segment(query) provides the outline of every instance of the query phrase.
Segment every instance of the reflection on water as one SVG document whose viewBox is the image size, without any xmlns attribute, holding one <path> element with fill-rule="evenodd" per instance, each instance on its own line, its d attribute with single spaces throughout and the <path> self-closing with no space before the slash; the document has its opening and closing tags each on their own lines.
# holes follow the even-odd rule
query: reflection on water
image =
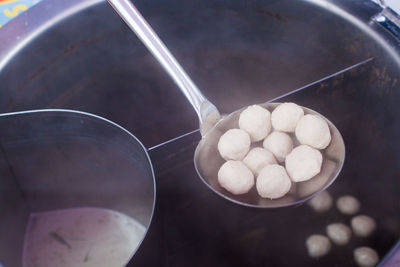
<svg viewBox="0 0 400 267">
<path fill-rule="evenodd" d="M 46 267 L 50 266 L 65 267 L 78 267 L 82 266 L 89 267 L 124 266 L 128 261 L 139 244 L 145 233 L 145 227 L 135 220 L 121 213 L 111 210 L 96 208 L 73 208 L 32 214 L 26 231 L 23 258 L 23 267 Z"/>
</svg>

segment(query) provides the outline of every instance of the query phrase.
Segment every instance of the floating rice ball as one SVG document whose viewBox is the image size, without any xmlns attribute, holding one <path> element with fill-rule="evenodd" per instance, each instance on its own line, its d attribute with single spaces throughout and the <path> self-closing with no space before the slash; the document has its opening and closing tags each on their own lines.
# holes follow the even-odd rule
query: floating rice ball
<svg viewBox="0 0 400 267">
<path fill-rule="evenodd" d="M 331 195 L 326 191 L 322 191 L 316 196 L 307 203 L 312 207 L 313 210 L 317 212 L 321 212 L 328 211 L 332 206 L 333 200 Z"/>
<path fill-rule="evenodd" d="M 328 225 L 326 229 L 327 233 L 327 234 L 332 241 L 334 243 L 338 245 L 344 245 L 348 243 L 351 237 L 351 228 L 346 225 L 342 223 L 333 223 Z"/>
<path fill-rule="evenodd" d="M 268 198 L 273 199 L 279 198 L 283 196 L 289 192 L 291 185 L 291 181 L 284 168 L 279 165 L 275 164 L 273 165 L 269 165 L 263 168 L 257 178 L 256 185 L 257 191 L 260 196 L 264 198 Z"/>
<path fill-rule="evenodd" d="M 352 218 L 351 223 L 352 228 L 355 235 L 362 237 L 368 237 L 376 228 L 376 223 L 374 219 L 368 216 L 364 215 L 359 215 Z"/>
<path fill-rule="evenodd" d="M 317 258 L 325 255 L 329 252 L 331 248 L 331 244 L 329 240 L 326 236 L 322 235 L 311 235 L 311 236 L 307 238 L 306 243 L 307 250 L 310 257 Z"/>
<path fill-rule="evenodd" d="M 354 256 L 354 258 L 357 264 L 362 267 L 370 267 L 374 266 L 378 263 L 379 259 L 377 252 L 373 249 L 368 247 L 360 247 L 356 249 L 355 249 L 353 254 Z"/>
<path fill-rule="evenodd" d="M 304 112 L 302 108 L 296 104 L 292 103 L 283 103 L 279 105 L 272 111 L 271 118 L 272 125 L 275 130 L 285 132 L 294 132 L 298 122 L 303 116 Z"/>
<path fill-rule="evenodd" d="M 294 182 L 298 182 L 305 181 L 310 179 L 316 175 L 321 171 L 322 160 L 323 160 L 321 152 L 307 145 L 300 145 L 292 150 L 286 157 L 285 163 L 287 171 L 290 176 Z"/>
<path fill-rule="evenodd" d="M 230 129 L 221 136 L 218 143 L 218 150 L 221 156 L 226 160 L 242 160 L 248 152 L 250 148 L 251 140 L 250 142 L 250 137 L 244 130 L 238 129 Z"/>
<path fill-rule="evenodd" d="M 331 140 L 331 136 L 329 128 L 327 122 L 319 116 L 315 115 L 307 114 L 300 119 L 297 125 L 295 130 L 295 134 L 297 138 L 301 144 L 305 144 L 317 149 L 322 149 L 326 148 L 329 144 Z"/>
<path fill-rule="evenodd" d="M 348 195 L 340 197 L 337 201 L 336 204 L 336 205 L 339 211 L 344 214 L 348 215 L 352 215 L 358 212 L 360 208 L 360 204 L 358 200 L 355 197 Z"/>
<path fill-rule="evenodd" d="M 282 132 L 274 131 L 264 140 L 263 144 L 264 148 L 265 148 L 272 152 L 276 158 L 279 162 L 284 162 L 287 155 L 292 151 L 293 147 L 293 142 L 291 138 L 288 134 Z"/>
<path fill-rule="evenodd" d="M 245 164 L 240 161 L 235 161 L 229 160 L 222 165 L 218 172 L 218 181 L 221 186 L 233 194 L 237 195 L 246 193 L 253 187 L 254 183 L 254 176 L 251 171 L 247 168 Z"/>
<path fill-rule="evenodd" d="M 239 128 L 247 132 L 250 136 L 252 142 L 259 141 L 263 139 L 268 135 L 271 130 L 271 121 L 270 116 L 271 118 L 270 112 L 266 109 L 258 105 L 252 105 L 243 110 L 240 115 L 239 120 Z"/>
<path fill-rule="evenodd" d="M 255 176 L 258 176 L 260 171 L 265 167 L 272 164 L 277 164 L 277 162 L 273 154 L 268 150 L 258 147 L 251 149 L 244 159 L 243 158 L 243 163 L 252 171 Z"/>
</svg>

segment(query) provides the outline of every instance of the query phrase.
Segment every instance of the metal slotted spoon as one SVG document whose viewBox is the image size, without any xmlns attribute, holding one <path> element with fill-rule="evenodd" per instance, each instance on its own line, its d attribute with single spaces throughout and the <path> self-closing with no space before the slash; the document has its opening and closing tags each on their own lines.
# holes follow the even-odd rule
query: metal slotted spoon
<svg viewBox="0 0 400 267">
<path fill-rule="evenodd" d="M 166 47 L 151 27 L 132 3 L 128 0 L 107 0 L 121 17 L 134 32 L 167 72 L 194 108 L 199 118 L 202 139 L 197 146 L 194 156 L 194 162 L 198 175 L 208 187 L 221 196 L 237 204 L 249 207 L 264 208 L 274 208 L 291 206 L 299 204 L 311 198 L 320 191 L 324 190 L 335 181 L 342 168 L 345 156 L 345 149 L 343 139 L 339 131 L 329 120 L 325 119 L 328 123 L 332 136 L 332 140 L 330 144 L 323 152 L 324 160 L 320 174 L 308 181 L 293 184 L 291 191 L 285 196 L 281 198 L 273 200 L 261 198 L 257 193 L 254 187 L 247 194 L 241 195 L 234 195 L 219 186 L 217 179 L 217 174 L 220 167 L 224 161 L 221 157 L 217 149 L 217 144 L 221 135 L 231 128 L 238 128 L 238 120 L 240 113 L 243 109 L 238 110 L 221 119 L 220 114 L 217 109 L 201 92 Z M 277 106 L 277 103 L 265 103 L 260 105 L 271 111 Z M 322 115 L 310 109 L 303 107 L 305 114 L 315 114 L 325 118 Z"/>
</svg>

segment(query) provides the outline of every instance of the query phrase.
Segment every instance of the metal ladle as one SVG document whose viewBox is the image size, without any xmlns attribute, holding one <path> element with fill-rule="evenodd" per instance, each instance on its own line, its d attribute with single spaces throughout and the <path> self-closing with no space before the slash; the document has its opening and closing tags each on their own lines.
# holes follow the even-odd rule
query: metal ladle
<svg viewBox="0 0 400 267">
<path fill-rule="evenodd" d="M 294 184 L 290 192 L 282 198 L 274 200 L 261 198 L 257 193 L 254 187 L 251 191 L 243 195 L 234 195 L 219 186 L 217 179 L 217 174 L 220 167 L 224 161 L 221 157 L 217 149 L 217 144 L 221 135 L 231 128 L 238 128 L 238 120 L 240 113 L 243 109 L 236 111 L 221 119 L 220 114 L 214 104 L 207 100 L 166 47 L 151 27 L 132 3 L 128 0 L 107 0 L 120 16 L 135 33 L 138 37 L 163 67 L 175 82 L 194 108 L 199 118 L 202 138 L 196 149 L 194 157 L 194 161 L 197 173 L 202 180 L 208 187 L 221 196 L 231 201 L 244 206 L 260 208 L 276 208 L 297 205 L 311 198 L 319 192 L 326 189 L 336 178 L 340 172 L 343 165 L 345 154 L 345 148 L 341 134 L 335 126 L 325 118 L 328 123 L 332 136 L 332 140 L 329 146 L 323 151 L 324 159 L 322 169 L 320 174 L 308 181 Z M 271 111 L 277 106 L 277 103 L 265 103 L 260 105 Z M 324 118 L 321 114 L 307 108 L 303 108 L 306 114 L 317 114 Z"/>
</svg>

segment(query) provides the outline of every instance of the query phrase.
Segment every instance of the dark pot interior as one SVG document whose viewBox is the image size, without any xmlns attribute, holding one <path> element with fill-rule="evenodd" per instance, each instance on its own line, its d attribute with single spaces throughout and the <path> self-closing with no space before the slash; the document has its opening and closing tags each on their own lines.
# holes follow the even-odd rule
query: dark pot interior
<svg viewBox="0 0 400 267">
<path fill-rule="evenodd" d="M 361 201 L 361 213 L 371 216 L 377 221 L 377 230 L 369 239 L 354 238 L 344 247 L 334 246 L 330 254 L 317 260 L 308 257 L 304 241 L 312 233 L 325 233 L 326 225 L 333 222 L 350 223 L 351 216 L 341 215 L 334 206 L 328 213 L 316 214 L 308 205 L 273 211 L 247 209 L 230 203 L 211 192 L 197 177 L 193 165 L 193 153 L 200 136 L 196 132 L 173 142 L 151 150 L 150 155 L 154 165 L 157 185 L 157 205 L 150 231 L 129 266 L 294 266 L 353 266 L 353 248 L 363 245 L 375 248 L 382 259 L 395 244 L 400 234 L 400 181 L 399 177 L 400 143 L 397 139 L 400 133 L 400 125 L 398 121 L 400 93 L 399 87 L 400 77 L 398 57 L 371 28 L 358 26 L 345 19 L 344 15 L 305 1 L 276 0 L 272 1 L 187 1 L 179 0 L 161 1 L 137 0 L 136 5 L 207 97 L 225 114 L 252 103 L 261 103 L 286 94 L 279 102 L 292 101 L 320 112 L 332 121 L 342 133 L 346 147 L 346 160 L 340 177 L 328 190 L 335 198 L 348 193 L 355 196 Z M 23 47 L 0 71 L 0 112 L 6 112 L 43 108 L 65 108 L 91 112 L 116 122 L 137 136 L 148 148 L 194 130 L 199 126 L 196 114 L 184 97 L 154 59 L 107 3 L 100 3 L 75 13 L 53 25 Z M 371 57 L 375 59 L 361 66 L 296 92 L 291 91 Z M 377 6 L 367 1 L 360 1 L 357 7 L 368 15 L 378 12 Z"/>
</svg>

